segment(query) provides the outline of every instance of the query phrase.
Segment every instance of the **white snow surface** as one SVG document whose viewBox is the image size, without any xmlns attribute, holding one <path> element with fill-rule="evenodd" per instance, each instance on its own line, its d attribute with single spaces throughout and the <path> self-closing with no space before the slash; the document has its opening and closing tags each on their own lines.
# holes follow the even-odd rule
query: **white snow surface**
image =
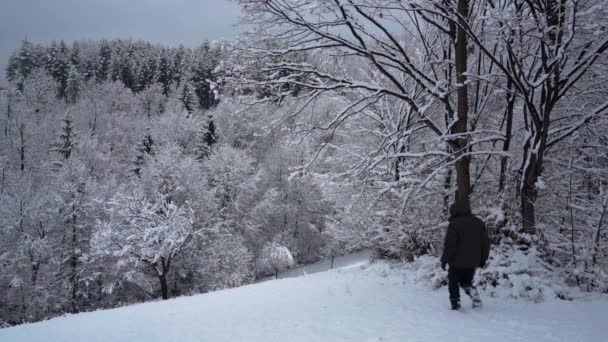
<svg viewBox="0 0 608 342">
<path fill-rule="evenodd" d="M 484 298 L 484 307 L 479 310 L 470 309 L 470 300 L 463 297 L 464 310 L 457 312 L 449 310 L 447 289 L 433 290 L 417 281 L 415 272 L 403 265 L 381 262 L 369 263 L 352 260 L 338 269 L 295 277 L 263 282 L 239 288 L 200 295 L 62 317 L 43 322 L 4 329 L 0 329 L 0 342 L 74 342 L 78 341 L 145 342 L 174 342 L 231 341 L 263 342 L 274 341 L 315 342 L 422 341 L 426 342 L 487 341 L 569 341 L 608 342 L 608 326 L 605 321 L 608 310 L 608 298 L 599 295 L 588 301 L 566 301 L 552 300 L 537 304 L 516 300 Z"/>
</svg>

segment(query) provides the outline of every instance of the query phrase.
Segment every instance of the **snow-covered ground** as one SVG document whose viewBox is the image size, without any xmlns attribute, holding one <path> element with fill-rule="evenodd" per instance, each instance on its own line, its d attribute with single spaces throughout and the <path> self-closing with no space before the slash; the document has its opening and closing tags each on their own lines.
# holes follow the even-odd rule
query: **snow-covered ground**
<svg viewBox="0 0 608 342">
<path fill-rule="evenodd" d="M 414 277 L 404 267 L 394 267 L 384 262 L 360 265 L 356 260 L 351 260 L 348 267 L 302 276 L 269 281 L 239 288 L 202 295 L 57 318 L 43 322 L 0 330 L 0 342 L 80 342 L 109 341 L 114 342 L 139 341 L 143 342 L 238 341 L 256 342 L 281 341 L 330 342 L 407 341 L 451 341 L 571 341 L 608 342 L 608 325 L 605 318 L 608 313 L 608 299 L 600 297 L 593 301 L 582 302 L 552 301 L 536 304 L 512 300 L 485 299 L 484 308 L 477 311 L 470 309 L 468 298 L 464 302 L 465 309 L 461 312 L 450 312 L 446 289 L 432 290 L 413 281 Z"/>
</svg>

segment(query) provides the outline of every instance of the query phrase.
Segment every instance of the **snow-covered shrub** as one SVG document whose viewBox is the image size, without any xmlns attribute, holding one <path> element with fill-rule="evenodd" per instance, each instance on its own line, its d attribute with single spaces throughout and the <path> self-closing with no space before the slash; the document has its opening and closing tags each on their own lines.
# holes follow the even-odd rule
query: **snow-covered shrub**
<svg viewBox="0 0 608 342">
<path fill-rule="evenodd" d="M 292 255 L 288 248 L 274 243 L 273 243 L 266 246 L 263 250 L 258 260 L 258 268 L 263 272 L 267 274 L 271 274 L 278 278 L 278 274 L 286 270 L 290 267 L 293 266 L 294 262 Z"/>
<path fill-rule="evenodd" d="M 199 270 L 202 280 L 206 284 L 201 291 L 218 290 L 236 287 L 249 283 L 253 278 L 254 274 L 253 269 L 253 257 L 251 253 L 244 244 L 244 239 L 240 236 L 236 234 L 232 234 L 224 230 L 209 239 L 204 248 L 203 255 L 205 262 Z"/>
</svg>

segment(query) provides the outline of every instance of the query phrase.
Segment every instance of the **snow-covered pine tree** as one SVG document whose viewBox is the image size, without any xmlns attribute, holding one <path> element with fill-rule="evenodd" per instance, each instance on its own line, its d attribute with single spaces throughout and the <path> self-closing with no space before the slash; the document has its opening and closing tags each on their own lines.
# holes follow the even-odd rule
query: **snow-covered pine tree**
<svg viewBox="0 0 608 342">
<path fill-rule="evenodd" d="M 56 141 L 52 145 L 52 151 L 56 152 L 60 155 L 60 159 L 55 162 L 56 166 L 62 166 L 65 162 L 69 160 L 73 153 L 77 142 L 77 134 L 74 127 L 74 123 L 72 115 L 68 112 L 66 112 L 62 121 L 62 125 L 61 130 Z"/>
<path fill-rule="evenodd" d="M 81 76 L 76 66 L 72 65 L 70 68 L 66 86 L 66 102 L 70 104 L 75 104 L 79 97 L 83 81 Z"/>
<path fill-rule="evenodd" d="M 107 40 L 101 40 L 99 49 L 97 66 L 96 73 L 96 78 L 98 82 L 101 82 L 107 80 L 109 75 L 110 69 L 110 64 L 112 53 L 112 48 Z"/>
<path fill-rule="evenodd" d="M 23 83 L 36 67 L 39 67 L 41 63 L 39 54 L 35 45 L 26 39 L 22 41 L 21 47 L 13 54 L 9 60 L 7 70 L 7 76 L 8 80 L 16 83 L 18 89 L 22 90 Z"/>
<path fill-rule="evenodd" d="M 70 151 L 70 158 L 63 161 L 56 180 L 56 207 L 60 216 L 60 220 L 55 234 L 60 242 L 56 249 L 59 255 L 59 269 L 55 272 L 62 285 L 60 289 L 56 289 L 61 297 L 63 309 L 69 312 L 74 313 L 81 311 L 86 297 L 85 290 L 82 283 L 84 266 L 81 257 L 87 252 L 91 235 L 91 227 L 94 221 L 91 214 L 93 192 L 91 187 L 92 181 L 89 176 L 87 168 L 78 158 L 73 156 Z"/>
<path fill-rule="evenodd" d="M 158 81 L 163 87 L 163 95 L 169 95 L 173 81 L 171 69 L 171 63 L 169 59 L 169 53 L 165 48 L 161 49 L 158 64 L 158 73 L 157 77 Z"/>
<path fill-rule="evenodd" d="M 148 130 L 136 148 L 137 152 L 136 156 L 134 162 L 133 160 L 134 167 L 132 171 L 139 177 L 141 173 L 142 168 L 145 163 L 147 158 L 155 155 L 154 146 L 155 143 L 152 137 L 151 131 L 148 128 Z"/>
<path fill-rule="evenodd" d="M 69 61 L 70 66 L 73 66 L 77 68 L 77 70 L 80 70 L 81 63 L 80 48 L 78 41 L 74 41 L 71 49 Z"/>
<path fill-rule="evenodd" d="M 58 46 L 57 54 L 53 61 L 50 74 L 57 81 L 58 85 L 58 97 L 67 101 L 66 92 L 67 87 L 67 83 L 69 76 L 70 65 L 69 64 L 69 50 L 67 46 L 63 40 L 61 40 Z"/>
<path fill-rule="evenodd" d="M 197 135 L 196 154 L 196 158 L 199 160 L 203 160 L 207 158 L 212 152 L 214 145 L 217 143 L 218 139 L 216 127 L 212 116 L 209 116 L 208 120 L 206 124 L 202 126 Z"/>
<path fill-rule="evenodd" d="M 194 87 L 187 76 L 181 80 L 181 84 L 178 90 L 178 98 L 183 107 L 187 112 L 189 116 L 194 112 L 199 109 L 199 107 Z"/>
<path fill-rule="evenodd" d="M 196 51 L 196 56 L 192 68 L 192 82 L 194 86 L 199 106 L 204 109 L 209 109 L 215 104 L 213 91 L 211 88 L 211 83 L 214 79 L 213 74 L 213 70 L 216 66 L 212 58 L 211 52 L 211 48 L 208 42 L 204 42 Z"/>
</svg>

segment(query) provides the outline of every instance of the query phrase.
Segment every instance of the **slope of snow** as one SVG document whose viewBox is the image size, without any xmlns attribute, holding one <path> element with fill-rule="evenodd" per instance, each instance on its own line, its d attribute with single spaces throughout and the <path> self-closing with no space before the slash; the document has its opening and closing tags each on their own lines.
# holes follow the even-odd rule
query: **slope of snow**
<svg viewBox="0 0 608 342">
<path fill-rule="evenodd" d="M 551 301 L 538 304 L 525 303 L 511 300 L 486 299 L 484 308 L 478 311 L 470 309 L 470 300 L 464 299 L 465 310 L 461 312 L 449 311 L 446 288 L 435 291 L 414 283 L 408 271 L 383 262 L 346 268 L 299 277 L 282 279 L 209 294 L 63 317 L 43 322 L 0 330 L 0 342 L 45 342 L 108 341 L 115 342 L 138 341 L 146 342 L 243 341 L 251 342 L 286 341 L 302 342 L 379 341 L 422 341 L 426 342 L 441 341 L 571 341 L 604 342 L 608 340 L 608 326 L 605 322 L 608 311 L 608 298 L 601 297 L 594 301 L 582 302 Z"/>
</svg>

